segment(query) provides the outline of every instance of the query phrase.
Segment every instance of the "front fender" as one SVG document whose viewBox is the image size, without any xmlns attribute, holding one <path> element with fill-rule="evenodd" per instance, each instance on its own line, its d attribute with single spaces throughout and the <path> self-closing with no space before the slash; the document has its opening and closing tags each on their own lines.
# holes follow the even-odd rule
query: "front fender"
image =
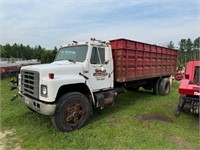
<svg viewBox="0 0 200 150">
<path fill-rule="evenodd" d="M 62 75 L 60 76 L 55 76 L 55 78 L 54 79 L 50 79 L 46 77 L 44 78 L 42 78 L 40 87 L 39 88 L 40 95 L 39 99 L 46 102 L 54 102 L 56 98 L 57 94 L 58 91 L 61 86 L 66 85 L 72 84 L 85 83 L 86 81 L 86 80 L 83 76 L 77 75 Z M 47 97 L 45 97 L 41 96 L 41 85 L 45 85 L 47 86 L 48 92 Z"/>
</svg>

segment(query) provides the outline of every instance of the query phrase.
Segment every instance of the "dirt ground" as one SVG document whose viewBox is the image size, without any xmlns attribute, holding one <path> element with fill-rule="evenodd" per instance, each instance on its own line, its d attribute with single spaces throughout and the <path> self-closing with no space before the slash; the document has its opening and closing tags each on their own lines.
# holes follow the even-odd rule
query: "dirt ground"
<svg viewBox="0 0 200 150">
<path fill-rule="evenodd" d="M 136 118 L 137 119 L 141 121 L 155 120 L 162 121 L 170 123 L 173 123 L 173 120 L 169 117 L 165 115 L 159 114 L 148 114 L 146 115 L 137 115 Z M 172 143 L 177 144 L 181 146 L 186 150 L 190 150 L 195 148 L 195 146 L 187 141 L 188 140 L 183 139 L 182 137 L 176 136 L 177 137 L 172 137 L 171 139 Z"/>
<path fill-rule="evenodd" d="M 194 145 L 190 143 L 184 139 L 180 137 L 176 136 L 177 137 L 173 137 L 171 140 L 174 144 L 178 144 L 177 143 L 182 146 L 185 150 L 190 150 L 195 149 Z"/>
<path fill-rule="evenodd" d="M 6 141 L 5 137 L 14 133 L 10 131 L 0 131 L 0 150 L 5 150 L 6 148 Z M 11 149 L 16 150 L 21 150 L 20 146 L 16 143 L 14 143 L 15 147 Z"/>
<path fill-rule="evenodd" d="M 9 132 L 3 132 L 5 133 L 1 132 L 0 133 L 0 149 L 3 150 L 5 149 L 5 143 L 4 139 L 7 134 L 9 134 Z"/>
<path fill-rule="evenodd" d="M 137 119 L 141 121 L 154 120 L 162 121 L 166 122 L 173 123 L 173 120 L 169 117 L 165 115 L 159 114 L 148 114 L 146 115 L 137 115 L 136 118 Z"/>
</svg>

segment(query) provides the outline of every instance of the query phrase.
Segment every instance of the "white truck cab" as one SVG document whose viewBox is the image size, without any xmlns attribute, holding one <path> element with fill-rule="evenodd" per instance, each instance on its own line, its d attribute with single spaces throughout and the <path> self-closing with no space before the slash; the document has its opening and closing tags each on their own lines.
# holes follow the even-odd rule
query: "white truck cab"
<svg viewBox="0 0 200 150">
<path fill-rule="evenodd" d="M 114 82 L 113 61 L 111 47 L 108 42 L 103 42 L 93 39 L 88 42 L 79 43 L 75 41 L 71 44 L 62 46 L 61 47 L 53 63 L 49 64 L 34 65 L 22 67 L 19 76 L 19 95 L 24 103 L 32 110 L 44 115 L 50 115 L 54 126 L 60 130 L 65 131 L 70 131 L 81 127 L 88 121 L 90 116 L 92 113 L 92 106 L 99 107 L 103 107 L 103 105 L 113 103 L 115 93 L 113 90 Z"/>
</svg>

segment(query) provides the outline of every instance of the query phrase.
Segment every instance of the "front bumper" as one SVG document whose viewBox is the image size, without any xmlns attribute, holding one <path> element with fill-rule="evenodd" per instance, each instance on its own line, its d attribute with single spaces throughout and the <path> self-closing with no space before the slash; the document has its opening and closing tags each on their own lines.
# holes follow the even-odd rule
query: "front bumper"
<svg viewBox="0 0 200 150">
<path fill-rule="evenodd" d="M 46 115 L 52 115 L 54 114 L 56 109 L 56 105 L 54 104 L 49 104 L 42 102 L 41 102 L 37 100 L 32 99 L 26 96 L 19 92 L 18 94 L 20 98 L 20 102 L 21 101 L 27 105 L 27 107 L 28 107 L 41 114 Z"/>
</svg>

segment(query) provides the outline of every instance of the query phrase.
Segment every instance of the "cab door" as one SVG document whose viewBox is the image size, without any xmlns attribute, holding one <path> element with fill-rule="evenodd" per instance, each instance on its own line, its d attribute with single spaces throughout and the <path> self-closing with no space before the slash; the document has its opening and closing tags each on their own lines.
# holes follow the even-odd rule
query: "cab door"
<svg viewBox="0 0 200 150">
<path fill-rule="evenodd" d="M 113 61 L 112 61 L 109 47 L 101 47 L 95 46 L 97 47 L 92 47 L 91 58 L 90 57 L 89 68 L 89 82 L 90 86 L 93 90 L 94 91 L 109 89 L 113 88 Z"/>
</svg>

